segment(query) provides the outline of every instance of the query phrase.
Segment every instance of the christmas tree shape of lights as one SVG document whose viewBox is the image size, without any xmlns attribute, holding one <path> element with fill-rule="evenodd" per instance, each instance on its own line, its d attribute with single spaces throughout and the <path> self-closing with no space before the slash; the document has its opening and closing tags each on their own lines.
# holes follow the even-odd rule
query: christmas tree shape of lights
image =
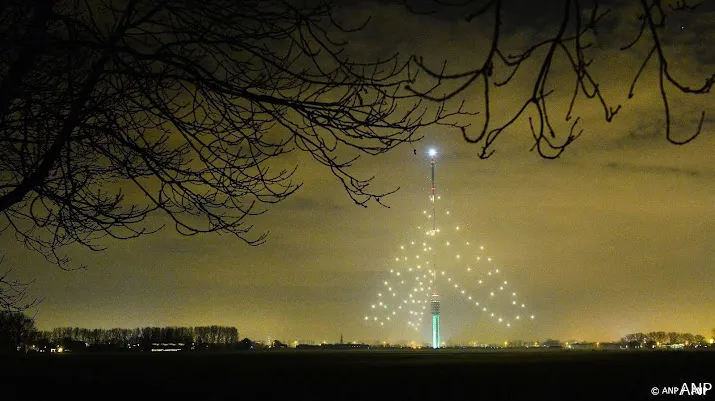
<svg viewBox="0 0 715 401">
<path fill-rule="evenodd" d="M 475 308 L 481 315 L 492 319 L 507 328 L 520 321 L 535 317 L 526 312 L 526 304 L 517 301 L 517 293 L 511 289 L 508 281 L 503 279 L 503 273 L 494 264 L 492 258 L 485 253 L 484 248 L 471 238 L 464 240 L 465 227 L 452 222 L 450 210 L 439 210 L 440 226 L 437 225 L 438 208 L 436 203 L 442 199 L 436 194 L 435 179 L 435 150 L 430 150 L 431 183 L 429 197 L 432 208 L 421 211 L 428 224 L 416 226 L 423 241 L 413 239 L 402 244 L 389 270 L 389 277 L 383 281 L 384 289 L 378 292 L 378 301 L 371 305 L 373 316 L 365 315 L 364 320 L 368 323 L 383 326 L 400 321 L 403 316 L 409 319 L 407 325 L 412 332 L 421 330 L 424 314 L 431 314 L 431 348 L 438 348 L 442 346 L 440 319 L 442 301 L 450 300 L 450 305 L 461 298 L 467 304 Z M 511 316 L 507 316 L 499 305 L 500 301 L 512 308 Z M 439 280 L 441 295 L 437 290 Z M 477 288 L 468 288 L 471 283 Z"/>
</svg>

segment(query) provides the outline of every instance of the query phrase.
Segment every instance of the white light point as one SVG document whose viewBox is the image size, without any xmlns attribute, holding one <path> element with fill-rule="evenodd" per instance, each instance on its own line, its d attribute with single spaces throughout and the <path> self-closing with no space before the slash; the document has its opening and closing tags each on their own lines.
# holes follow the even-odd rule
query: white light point
<svg viewBox="0 0 715 401">
<path fill-rule="evenodd" d="M 437 154 L 437 153 L 436 149 L 432 148 L 431 147 L 428 151 L 428 155 L 431 157 L 435 157 Z"/>
</svg>

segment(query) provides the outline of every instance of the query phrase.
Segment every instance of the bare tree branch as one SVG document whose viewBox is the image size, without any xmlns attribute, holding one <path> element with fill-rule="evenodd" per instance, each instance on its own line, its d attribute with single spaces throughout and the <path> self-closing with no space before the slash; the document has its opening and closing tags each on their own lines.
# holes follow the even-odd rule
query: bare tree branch
<svg viewBox="0 0 715 401">
<path fill-rule="evenodd" d="M 23 282 L 10 277 L 11 270 L 7 270 L 0 274 L 0 313 L 11 313 L 24 311 L 40 303 L 40 299 L 29 297 L 28 288 L 33 282 Z M 0 264 L 2 264 L 2 259 L 0 259 Z"/>
<path fill-rule="evenodd" d="M 490 46 L 479 50 L 486 55 L 483 62 L 473 68 L 446 74 L 446 64 L 439 70 L 431 69 L 422 57 L 415 56 L 413 60 L 418 68 L 433 82 L 426 91 L 407 86 L 413 93 L 431 101 L 442 102 L 474 89 L 480 91 L 482 121 L 476 132 L 462 126 L 463 137 L 467 142 L 481 145 L 480 157 L 487 158 L 494 153 L 493 145 L 499 136 L 524 116 L 528 117 L 535 148 L 543 158 L 557 158 L 583 131 L 575 129 L 580 116 L 571 126 L 567 135 L 558 135 L 553 123 L 551 108 L 547 102 L 549 95 L 565 89 L 569 85 L 562 78 L 547 85 L 557 59 L 568 61 L 573 80 L 570 99 L 563 121 L 570 122 L 577 112 L 574 107 L 580 97 L 597 102 L 604 113 L 604 120 L 611 123 L 623 105 L 613 105 L 606 99 L 592 71 L 591 61 L 586 58 L 586 50 L 591 47 L 588 37 L 598 35 L 598 28 L 620 16 L 611 9 L 602 9 L 599 0 L 563 0 L 561 17 L 556 27 L 544 26 L 541 33 L 552 31 L 546 38 L 534 44 L 528 45 L 517 54 L 509 54 L 504 50 L 502 19 L 504 12 L 504 0 L 473 0 L 466 4 L 455 5 L 435 0 L 437 6 L 464 7 L 465 20 L 489 24 L 492 28 Z M 654 59 L 657 63 L 658 89 L 663 106 L 665 137 L 670 143 L 681 145 L 690 142 L 701 133 L 706 113 L 702 111 L 695 131 L 684 139 L 678 139 L 672 133 L 671 108 L 668 93 L 674 90 L 684 94 L 700 95 L 709 93 L 715 81 L 715 74 L 705 78 L 701 87 L 691 87 L 674 77 L 669 68 L 669 61 L 661 40 L 668 16 L 674 13 L 692 12 L 701 4 L 680 0 L 669 3 L 667 10 L 660 0 L 640 0 L 641 13 L 638 19 L 638 31 L 634 39 L 621 47 L 620 51 L 628 51 L 645 44 L 650 47 L 630 85 L 628 97 L 634 97 L 636 84 L 641 81 L 649 65 Z M 492 88 L 514 87 L 518 92 L 515 76 L 520 69 L 524 75 L 529 75 L 533 84 L 530 95 L 519 108 L 514 109 L 504 124 L 497 126 L 492 122 Z M 537 62 L 540 67 L 525 72 L 521 67 L 528 62 Z"/>
<path fill-rule="evenodd" d="M 332 172 L 355 203 L 364 207 L 394 191 L 373 192 L 370 178 L 355 177 L 350 168 L 360 156 L 380 154 L 419 139 L 417 130 L 433 123 L 455 125 L 450 118 L 464 113 L 461 107 L 449 112 L 403 89 L 416 78 L 409 61 L 396 55 L 370 60 L 355 60 L 347 39 L 368 22 L 350 27 L 336 19 L 331 3 L 322 1 L 300 5 L 287 1 L 100 0 L 93 2 L 79 0 L 29 1 L 14 0 L 7 4 L 1 24 L 0 69 L 0 207 L 3 232 L 11 232 L 29 248 L 42 253 L 49 260 L 66 268 L 68 258 L 57 251 L 75 242 L 95 251 L 103 249 L 96 240 L 106 236 L 126 240 L 161 229 L 146 219 L 156 213 L 165 215 L 182 235 L 216 232 L 230 234 L 249 244 L 262 244 L 265 234 L 254 235 L 249 220 L 294 193 L 302 185 L 293 177 L 297 167 L 284 160 L 290 152 L 305 152 Z"/>
</svg>

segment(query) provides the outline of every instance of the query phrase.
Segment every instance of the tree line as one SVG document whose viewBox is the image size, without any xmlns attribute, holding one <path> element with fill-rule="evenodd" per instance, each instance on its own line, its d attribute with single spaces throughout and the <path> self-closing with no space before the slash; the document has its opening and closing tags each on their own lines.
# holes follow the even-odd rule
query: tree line
<svg viewBox="0 0 715 401">
<path fill-rule="evenodd" d="M 621 340 L 622 343 L 631 344 L 637 343 L 649 347 L 656 345 L 667 345 L 680 344 L 692 346 L 697 345 L 705 345 L 709 342 L 704 336 L 690 333 L 667 332 L 661 331 L 653 331 L 648 333 L 633 333 L 625 335 Z M 713 329 L 713 336 L 715 336 L 715 329 Z"/>
<path fill-rule="evenodd" d="M 72 327 L 60 327 L 49 330 L 37 330 L 33 318 L 27 316 L 21 312 L 0 312 L 0 351 L 4 352 L 29 349 L 31 345 L 44 344 L 66 345 L 75 342 L 81 342 L 90 346 L 110 345 L 117 348 L 128 348 L 133 347 L 146 348 L 158 343 L 169 343 L 223 348 L 239 344 L 239 333 L 235 327 L 217 325 L 186 327 L 171 326 L 161 327 L 113 328 L 109 329 Z"/>
<path fill-rule="evenodd" d="M 0 352 L 15 351 L 26 346 L 34 340 L 34 335 L 37 333 L 35 329 L 34 319 L 28 317 L 20 312 L 0 312 Z"/>
<path fill-rule="evenodd" d="M 39 337 L 54 342 L 59 342 L 66 339 L 85 342 L 91 345 L 104 344 L 115 344 L 123 346 L 145 343 L 194 343 L 217 344 L 225 345 L 238 343 L 238 330 L 234 327 L 212 325 L 210 326 L 182 327 L 169 326 L 165 327 L 139 327 L 130 329 L 122 328 L 100 329 L 92 329 L 76 327 L 59 327 L 49 331 L 38 331 Z"/>
</svg>

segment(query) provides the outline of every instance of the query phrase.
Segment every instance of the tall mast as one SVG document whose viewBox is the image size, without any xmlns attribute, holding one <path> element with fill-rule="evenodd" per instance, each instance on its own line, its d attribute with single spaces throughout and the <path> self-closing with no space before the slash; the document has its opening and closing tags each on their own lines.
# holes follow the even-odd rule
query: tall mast
<svg viewBox="0 0 715 401">
<path fill-rule="evenodd" d="M 429 154 L 431 158 L 430 162 L 431 172 L 431 192 L 432 212 L 432 216 L 433 228 L 431 233 L 434 237 L 436 234 L 436 198 L 435 175 L 435 163 L 436 149 L 430 149 Z M 436 285 L 436 280 L 437 276 L 436 271 L 436 257 L 435 250 L 433 250 L 433 264 L 432 268 L 433 272 L 433 283 L 434 293 L 437 294 Z"/>
<path fill-rule="evenodd" d="M 433 264 L 432 268 L 433 272 L 433 293 L 430 303 L 430 307 L 432 315 L 432 348 L 440 348 L 441 344 L 440 315 L 440 303 L 439 296 L 437 292 L 436 247 L 436 244 L 432 241 L 435 247 L 433 250 Z M 433 225 L 432 236 L 436 236 L 436 200 L 435 177 L 435 158 L 436 152 L 434 149 L 430 149 L 429 154 L 431 158 L 430 164 L 431 166 L 431 190 L 432 212 L 432 219 Z"/>
</svg>

